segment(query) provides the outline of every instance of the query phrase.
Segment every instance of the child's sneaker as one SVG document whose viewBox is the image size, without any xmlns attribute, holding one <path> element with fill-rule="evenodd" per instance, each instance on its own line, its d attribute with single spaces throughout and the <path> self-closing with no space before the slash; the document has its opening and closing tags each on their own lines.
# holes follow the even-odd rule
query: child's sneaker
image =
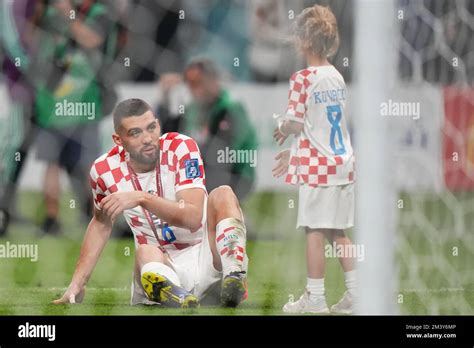
<svg viewBox="0 0 474 348">
<path fill-rule="evenodd" d="M 316 301 L 312 301 L 309 297 L 309 292 L 305 291 L 298 301 L 291 301 L 285 304 L 283 308 L 283 312 L 288 313 L 304 313 L 325 314 L 330 312 L 327 306 L 326 301 L 324 296 L 319 297 Z"/>
<path fill-rule="evenodd" d="M 353 305 L 354 299 L 350 292 L 346 291 L 340 301 L 331 307 L 331 312 L 335 313 L 344 314 L 352 314 L 353 312 Z"/>
</svg>

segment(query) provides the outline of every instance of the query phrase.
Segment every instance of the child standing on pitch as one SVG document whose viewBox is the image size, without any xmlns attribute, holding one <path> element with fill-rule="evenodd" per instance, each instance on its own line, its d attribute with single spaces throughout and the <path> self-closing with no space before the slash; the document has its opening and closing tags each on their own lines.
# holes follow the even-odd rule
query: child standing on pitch
<svg viewBox="0 0 474 348">
<path fill-rule="evenodd" d="M 329 7 L 316 5 L 305 9 L 297 18 L 295 25 L 296 46 L 306 59 L 308 67 L 293 74 L 290 80 L 289 101 L 286 113 L 279 121 L 279 125 L 274 132 L 274 138 L 281 146 L 291 134 L 293 138 L 291 150 L 284 150 L 275 157 L 279 161 L 273 171 L 275 177 L 286 175 L 285 182 L 299 186 L 299 199 L 297 227 L 304 227 L 306 232 L 307 288 L 299 300 L 285 304 L 282 311 L 290 313 L 329 313 L 325 297 L 324 275 L 325 269 L 325 237 L 333 246 L 337 245 L 338 249 L 349 250 L 352 243 L 343 230 L 353 227 L 354 213 L 354 157 L 345 117 L 347 92 L 343 77 L 328 60 L 338 50 L 339 38 L 336 19 Z M 339 302 L 331 307 L 331 312 L 344 313 L 352 313 L 356 279 L 352 255 L 344 255 L 339 258 L 343 269 L 347 291 Z"/>
</svg>

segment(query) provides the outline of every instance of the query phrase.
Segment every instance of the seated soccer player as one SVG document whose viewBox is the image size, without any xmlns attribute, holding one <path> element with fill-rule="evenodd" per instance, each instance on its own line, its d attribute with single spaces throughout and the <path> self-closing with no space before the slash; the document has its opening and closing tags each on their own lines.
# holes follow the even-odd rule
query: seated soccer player
<svg viewBox="0 0 474 348">
<path fill-rule="evenodd" d="M 246 283 L 248 259 L 246 255 L 246 230 L 238 200 L 229 186 L 220 186 L 208 194 L 205 185 L 205 173 L 200 152 L 193 138 L 177 133 L 161 134 L 160 124 L 147 103 L 139 99 L 129 99 L 117 104 L 113 114 L 115 132 L 112 136 L 116 146 L 95 161 L 90 171 L 90 181 L 94 198 L 95 212 L 86 232 L 78 262 L 71 283 L 62 297 L 53 302 L 57 304 L 81 302 L 85 293 L 85 286 L 111 233 L 112 226 L 119 214 L 123 214 L 134 234 L 136 257 L 131 304 L 154 303 L 172 307 L 198 307 L 200 301 L 212 287 L 222 281 L 220 299 L 223 306 L 235 307 L 247 296 Z"/>
</svg>

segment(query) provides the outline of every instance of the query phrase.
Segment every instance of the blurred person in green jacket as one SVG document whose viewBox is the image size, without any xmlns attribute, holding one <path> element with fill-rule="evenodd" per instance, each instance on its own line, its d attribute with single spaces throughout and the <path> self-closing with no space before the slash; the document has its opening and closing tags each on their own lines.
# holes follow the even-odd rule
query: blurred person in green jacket
<svg viewBox="0 0 474 348">
<path fill-rule="evenodd" d="M 192 96 L 192 102 L 184 108 L 184 115 L 171 115 L 167 102 L 171 87 L 181 80 L 175 73 L 162 76 L 160 83 L 164 92 L 163 103 L 159 106 L 158 114 L 163 126 L 163 132 L 181 132 L 195 139 L 199 146 L 205 162 L 206 170 L 206 186 L 209 191 L 221 185 L 228 185 L 232 187 L 240 200 L 245 199 L 252 189 L 255 181 L 255 170 L 257 163 L 257 150 L 258 144 L 256 132 L 242 104 L 232 98 L 222 85 L 218 69 L 213 61 L 203 58 L 191 60 L 184 70 L 183 78 Z"/>
</svg>

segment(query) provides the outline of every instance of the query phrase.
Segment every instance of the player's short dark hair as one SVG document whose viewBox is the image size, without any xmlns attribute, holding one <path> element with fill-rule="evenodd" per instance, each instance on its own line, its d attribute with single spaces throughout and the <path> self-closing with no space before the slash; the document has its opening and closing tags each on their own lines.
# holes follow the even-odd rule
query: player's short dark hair
<svg viewBox="0 0 474 348">
<path fill-rule="evenodd" d="M 204 76 L 209 77 L 214 79 L 218 79 L 220 76 L 220 72 L 218 68 L 216 63 L 210 59 L 202 57 L 198 57 L 200 58 L 195 58 L 190 61 L 186 66 L 185 68 L 185 72 L 186 72 L 192 69 L 198 69 Z"/>
<path fill-rule="evenodd" d="M 135 98 L 130 98 L 132 99 L 127 99 L 117 104 L 113 112 L 113 117 L 114 127 L 117 132 L 123 118 L 134 116 L 139 116 L 152 109 L 149 104 L 141 99 Z"/>
</svg>

